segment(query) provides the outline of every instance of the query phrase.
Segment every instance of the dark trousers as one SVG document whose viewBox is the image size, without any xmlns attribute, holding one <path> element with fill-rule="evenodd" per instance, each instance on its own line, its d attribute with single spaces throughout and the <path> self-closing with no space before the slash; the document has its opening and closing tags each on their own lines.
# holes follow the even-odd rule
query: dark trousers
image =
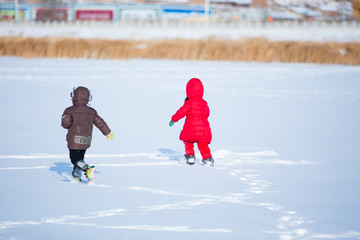
<svg viewBox="0 0 360 240">
<path fill-rule="evenodd" d="M 84 158 L 86 150 L 83 150 L 69 149 L 69 153 L 71 161 L 71 162 L 74 166 L 72 174 L 74 176 L 72 177 L 81 178 L 82 172 L 85 172 L 89 165 L 84 162 Z"/>
</svg>

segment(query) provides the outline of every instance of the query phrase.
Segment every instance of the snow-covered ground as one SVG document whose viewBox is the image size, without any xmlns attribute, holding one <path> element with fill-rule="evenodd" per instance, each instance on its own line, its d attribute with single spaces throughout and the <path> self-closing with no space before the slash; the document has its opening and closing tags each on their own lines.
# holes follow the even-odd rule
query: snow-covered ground
<svg viewBox="0 0 360 240">
<path fill-rule="evenodd" d="M 312 41 L 351 42 L 360 42 L 360 35 L 359 24 L 352 24 L 346 23 L 347 26 L 327 24 L 320 26 L 309 23 L 306 27 L 302 24 L 275 24 L 241 25 L 237 26 L 227 24 L 223 25 L 215 24 L 206 25 L 202 24 L 176 25 L 171 24 L 167 25 L 130 25 L 91 23 L 85 24 L 71 24 L 45 24 L 23 23 L 16 24 L 10 23 L 0 23 L 0 36 L 11 36 L 38 37 L 54 36 L 61 37 L 89 38 L 108 39 L 174 39 L 172 38 L 198 39 L 210 37 L 218 37 L 231 39 L 256 38 L 265 38 L 274 41 Z"/>
<path fill-rule="evenodd" d="M 0 239 L 230 239 L 262 240 L 325 239 L 360 239 L 360 156 L 359 152 L 360 132 L 360 67 L 336 65 L 175 61 L 134 59 L 125 61 L 69 59 L 29 59 L 0 57 L 0 70 L 1 147 L 0 154 Z M 60 127 L 62 111 L 71 104 L 69 92 L 78 85 L 90 87 L 93 97 L 91 104 L 108 123 L 114 134 L 114 140 L 109 142 L 95 128 L 93 146 L 87 151 L 86 162 L 96 165 L 96 183 L 91 185 L 71 183 L 70 176 L 72 170 L 65 141 L 66 130 Z M 183 163 L 183 144 L 178 138 L 184 120 L 171 127 L 167 126 L 171 116 L 184 103 L 186 82 L 193 77 L 198 77 L 204 81 L 205 93 L 211 112 L 210 121 L 213 132 L 212 150 L 215 160 L 215 167 L 189 166 Z"/>
</svg>

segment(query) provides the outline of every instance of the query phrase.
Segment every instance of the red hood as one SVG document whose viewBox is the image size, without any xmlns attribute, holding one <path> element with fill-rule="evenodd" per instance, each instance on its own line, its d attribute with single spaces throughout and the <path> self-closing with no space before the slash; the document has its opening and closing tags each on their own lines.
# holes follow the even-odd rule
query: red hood
<svg viewBox="0 0 360 240">
<path fill-rule="evenodd" d="M 186 89 L 186 93 L 188 98 L 190 99 L 194 97 L 201 97 L 202 99 L 204 92 L 204 88 L 202 82 L 199 80 L 201 79 L 193 78 L 187 83 Z"/>
<path fill-rule="evenodd" d="M 80 105 L 87 105 L 90 99 L 90 94 L 89 90 L 85 87 L 81 87 L 81 86 L 74 90 L 72 98 L 73 104 Z"/>
</svg>

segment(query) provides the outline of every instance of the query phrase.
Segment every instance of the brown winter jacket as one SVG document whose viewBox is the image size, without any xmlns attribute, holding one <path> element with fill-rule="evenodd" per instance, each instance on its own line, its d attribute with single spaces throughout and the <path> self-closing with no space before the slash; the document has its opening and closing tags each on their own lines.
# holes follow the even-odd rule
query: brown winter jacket
<svg viewBox="0 0 360 240">
<path fill-rule="evenodd" d="M 73 106 L 66 108 L 63 114 L 62 119 L 62 127 L 69 130 L 66 137 L 69 149 L 85 149 L 89 148 L 91 144 L 92 137 L 93 123 L 104 135 L 108 135 L 111 131 L 105 121 L 97 114 L 96 110 L 88 106 L 87 105 L 90 99 L 90 93 L 88 89 L 84 87 L 79 87 L 73 92 L 72 96 Z"/>
</svg>

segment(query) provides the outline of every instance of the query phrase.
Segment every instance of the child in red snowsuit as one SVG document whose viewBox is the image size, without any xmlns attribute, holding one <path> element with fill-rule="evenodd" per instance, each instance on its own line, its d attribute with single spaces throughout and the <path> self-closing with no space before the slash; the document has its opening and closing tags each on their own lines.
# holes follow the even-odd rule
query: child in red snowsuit
<svg viewBox="0 0 360 240">
<path fill-rule="evenodd" d="M 214 160 L 213 160 L 210 149 L 208 145 L 211 143 L 212 137 L 211 129 L 209 124 L 208 119 L 210 112 L 207 102 L 203 99 L 204 89 L 202 82 L 198 78 L 193 78 L 187 83 L 186 90 L 187 97 L 183 106 L 173 115 L 169 124 L 171 126 L 182 118 L 186 116 L 185 123 L 182 131 L 179 138 L 184 142 L 185 146 L 185 157 L 188 164 L 194 164 L 195 160 L 194 143 L 196 143 L 202 156 L 202 162 L 205 164 L 209 164 L 213 165 Z"/>
</svg>

